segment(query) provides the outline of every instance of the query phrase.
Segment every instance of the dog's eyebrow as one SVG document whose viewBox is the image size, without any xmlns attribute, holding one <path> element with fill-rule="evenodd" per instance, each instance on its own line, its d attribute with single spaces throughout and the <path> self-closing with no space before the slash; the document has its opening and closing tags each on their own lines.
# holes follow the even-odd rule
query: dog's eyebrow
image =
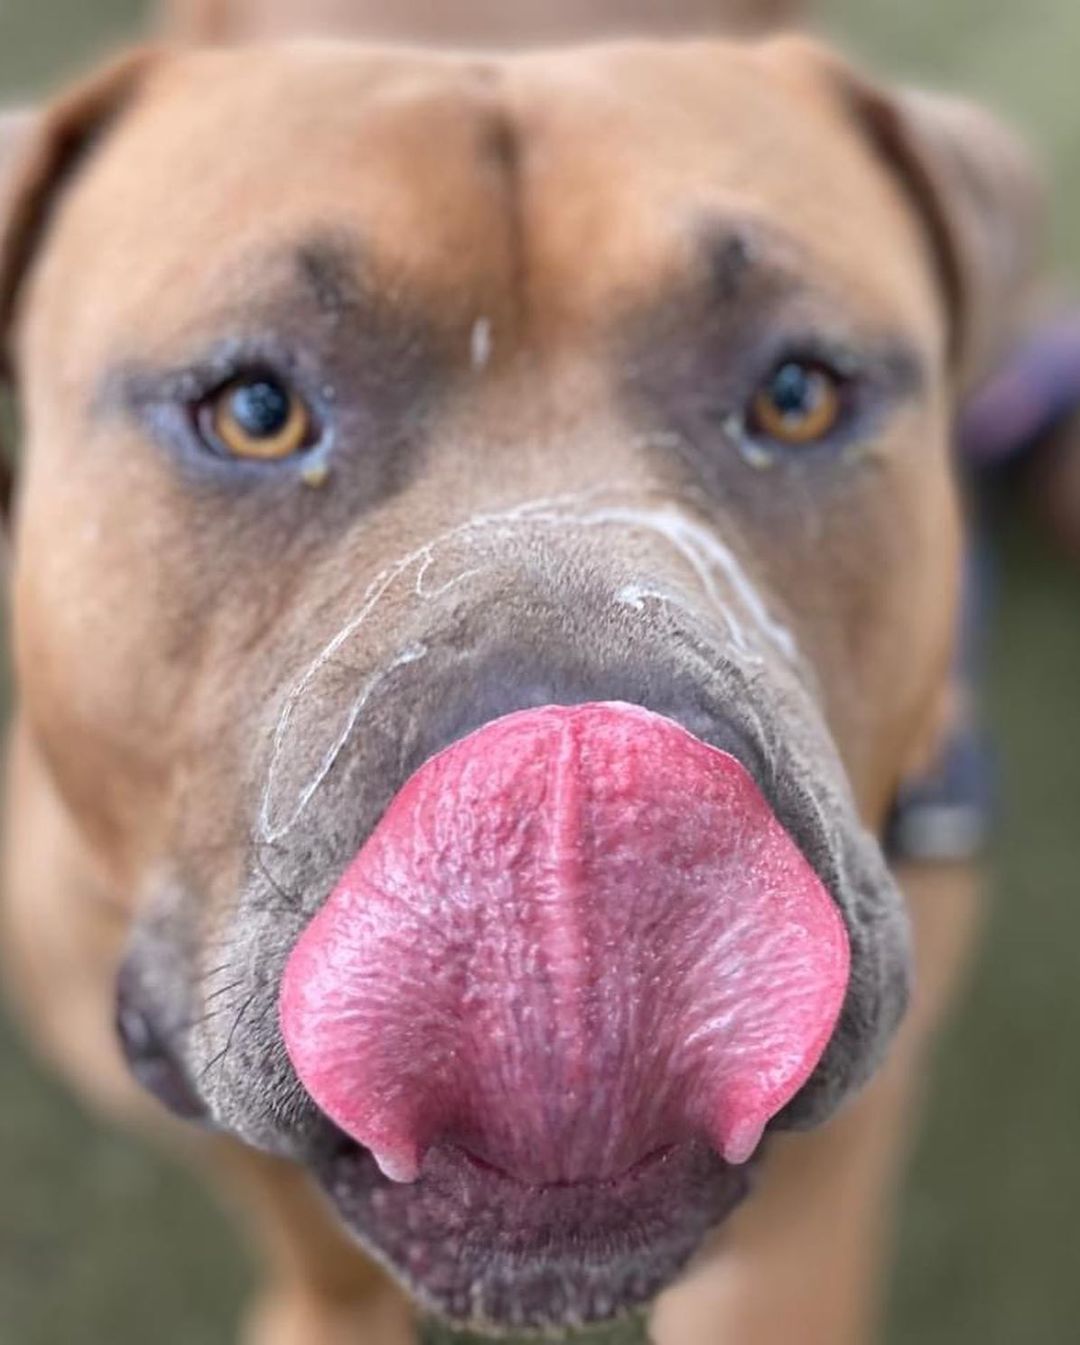
<svg viewBox="0 0 1080 1345">
<path fill-rule="evenodd" d="M 707 302 L 725 308 L 735 305 L 801 293 L 805 298 L 811 294 L 804 278 L 808 268 L 805 251 L 797 240 L 768 222 L 746 219 L 735 222 L 705 219 L 698 225 L 698 258 L 707 281 Z M 923 356 L 910 341 L 896 333 L 875 333 L 873 339 L 857 342 L 863 348 L 864 363 L 874 367 L 898 396 L 914 395 L 925 385 L 929 375 Z"/>
<path fill-rule="evenodd" d="M 788 288 L 800 285 L 807 273 L 809 262 L 805 248 L 799 240 L 772 221 L 755 217 L 751 214 L 725 217 L 705 213 L 693 221 L 691 238 L 697 274 L 705 279 L 711 298 L 722 303 L 734 302 L 759 286 Z"/>
<path fill-rule="evenodd" d="M 294 271 L 301 284 L 314 299 L 320 310 L 332 316 L 336 316 L 356 306 L 361 296 L 361 288 L 357 267 L 357 250 L 340 239 L 322 235 L 315 235 L 297 244 L 293 252 Z"/>
<path fill-rule="evenodd" d="M 723 301 L 732 301 L 737 297 L 756 268 L 760 245 L 751 231 L 745 228 L 718 227 L 708 231 L 705 236 L 703 252 L 714 294 Z"/>
</svg>

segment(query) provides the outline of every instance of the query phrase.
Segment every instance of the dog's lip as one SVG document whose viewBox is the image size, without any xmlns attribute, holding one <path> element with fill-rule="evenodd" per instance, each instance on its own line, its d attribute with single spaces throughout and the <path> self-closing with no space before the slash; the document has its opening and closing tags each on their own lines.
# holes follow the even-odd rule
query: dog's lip
<svg viewBox="0 0 1080 1345">
<path fill-rule="evenodd" d="M 117 978 L 114 1024 L 117 1040 L 128 1067 L 136 1081 L 176 1116 L 191 1123 L 206 1122 L 207 1108 L 170 1041 L 170 1034 L 162 1028 L 145 1002 L 145 992 L 140 988 L 134 960 L 129 957 L 122 966 Z"/>
<path fill-rule="evenodd" d="M 529 1186 L 449 1142 L 432 1149 L 416 1182 L 405 1187 L 384 1177 L 367 1150 L 341 1134 L 310 1167 L 350 1235 L 407 1287 L 422 1308 L 449 1320 L 497 1329 L 517 1326 L 538 1330 L 608 1319 L 647 1304 L 679 1274 L 707 1236 L 748 1195 L 761 1155 L 738 1168 L 725 1163 L 707 1147 L 692 1141 L 655 1151 L 621 1174 L 603 1179 Z"/>
</svg>

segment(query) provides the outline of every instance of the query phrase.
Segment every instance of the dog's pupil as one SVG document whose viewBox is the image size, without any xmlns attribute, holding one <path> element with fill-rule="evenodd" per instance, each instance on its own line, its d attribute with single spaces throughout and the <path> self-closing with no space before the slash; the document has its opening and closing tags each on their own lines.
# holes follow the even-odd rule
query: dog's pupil
<svg viewBox="0 0 1080 1345">
<path fill-rule="evenodd" d="M 805 415 L 813 409 L 815 397 L 815 373 L 804 365 L 791 361 L 781 366 L 773 376 L 769 389 L 769 395 L 777 411 L 784 417 L 796 417 Z"/>
<path fill-rule="evenodd" d="M 233 417 L 244 432 L 254 438 L 269 438 L 280 432 L 288 422 L 290 410 L 290 400 L 288 392 L 274 379 L 257 379 L 239 385 L 233 390 L 230 409 Z"/>
</svg>

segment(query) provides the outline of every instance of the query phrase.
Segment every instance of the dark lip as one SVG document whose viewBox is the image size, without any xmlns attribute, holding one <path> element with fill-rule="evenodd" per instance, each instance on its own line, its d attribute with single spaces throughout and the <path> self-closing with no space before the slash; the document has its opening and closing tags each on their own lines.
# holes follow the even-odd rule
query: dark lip
<svg viewBox="0 0 1080 1345">
<path fill-rule="evenodd" d="M 530 1187 L 449 1144 L 432 1149 L 415 1184 L 399 1185 L 382 1176 L 368 1152 L 343 1136 L 313 1166 L 314 1173 L 349 1232 L 409 1290 L 421 1307 L 448 1320 L 491 1329 L 524 1328 L 536 1331 L 611 1319 L 648 1303 L 677 1276 L 707 1237 L 748 1194 L 758 1159 L 738 1169 L 726 1164 L 704 1144 L 686 1143 L 652 1154 L 621 1175 L 591 1181 Z"/>
<path fill-rule="evenodd" d="M 135 1080 L 177 1117 L 194 1124 L 207 1121 L 207 1108 L 169 1039 L 176 1037 L 162 1025 L 140 980 L 136 961 L 129 954 L 117 974 L 114 1026 L 121 1052 Z"/>
</svg>

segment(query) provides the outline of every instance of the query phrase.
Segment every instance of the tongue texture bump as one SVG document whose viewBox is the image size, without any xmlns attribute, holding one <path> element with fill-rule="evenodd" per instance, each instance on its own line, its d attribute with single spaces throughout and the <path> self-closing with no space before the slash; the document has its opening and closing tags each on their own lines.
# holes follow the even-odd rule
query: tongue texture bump
<svg viewBox="0 0 1080 1345">
<path fill-rule="evenodd" d="M 409 779 L 299 940 L 286 967 L 279 1005 L 284 1038 L 296 1071 L 316 1103 L 340 1128 L 372 1151 L 386 1177 L 413 1181 L 429 1146 L 445 1141 L 520 1182 L 554 1185 L 616 1178 L 679 1142 L 704 1138 L 731 1164 L 749 1159 L 767 1123 L 798 1091 L 825 1050 L 842 1007 L 849 974 L 849 942 L 839 910 L 740 762 L 655 713 L 616 703 L 536 708 L 496 720 L 429 760 Z"/>
</svg>

